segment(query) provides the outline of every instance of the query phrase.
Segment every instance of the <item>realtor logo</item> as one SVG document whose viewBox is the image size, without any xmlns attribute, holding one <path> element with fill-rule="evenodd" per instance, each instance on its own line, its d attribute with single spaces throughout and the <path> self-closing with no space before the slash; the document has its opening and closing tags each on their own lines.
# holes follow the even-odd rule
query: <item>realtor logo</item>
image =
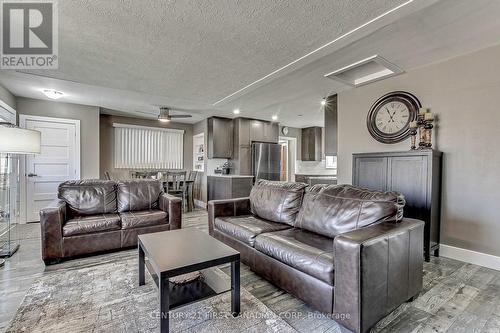
<svg viewBox="0 0 500 333">
<path fill-rule="evenodd" d="M 58 69 L 57 8 L 57 3 L 53 0 L 30 1 L 8 0 L 4 0 L 1 4 L 1 12 L 0 16 L 2 20 L 1 26 L 2 30 L 1 57 L 0 68 L 5 69 Z"/>
</svg>

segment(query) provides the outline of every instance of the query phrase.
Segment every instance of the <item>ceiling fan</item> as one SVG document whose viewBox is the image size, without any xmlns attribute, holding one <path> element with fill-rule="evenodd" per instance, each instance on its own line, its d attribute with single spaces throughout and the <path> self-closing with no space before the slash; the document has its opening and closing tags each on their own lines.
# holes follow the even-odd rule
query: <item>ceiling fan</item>
<svg viewBox="0 0 500 333">
<path fill-rule="evenodd" d="M 176 119 L 183 118 L 189 118 L 193 116 L 191 115 L 186 114 L 184 115 L 171 115 L 170 113 L 171 109 L 167 107 L 160 107 L 160 112 L 158 118 L 159 121 L 164 122 L 169 122 L 171 119 L 176 118 Z"/>
</svg>

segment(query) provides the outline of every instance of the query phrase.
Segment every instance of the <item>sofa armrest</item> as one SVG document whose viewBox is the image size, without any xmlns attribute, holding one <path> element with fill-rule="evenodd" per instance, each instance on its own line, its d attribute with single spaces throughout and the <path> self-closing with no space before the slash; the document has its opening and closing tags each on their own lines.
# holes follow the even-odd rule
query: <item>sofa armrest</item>
<svg viewBox="0 0 500 333">
<path fill-rule="evenodd" d="M 182 199 L 166 193 L 161 193 L 159 200 L 159 205 L 160 209 L 168 213 L 168 222 L 170 225 L 170 230 L 180 229 L 182 220 Z"/>
<path fill-rule="evenodd" d="M 209 230 L 209 234 L 213 235 L 214 226 L 214 222 L 217 217 L 231 216 L 246 215 L 251 214 L 250 204 L 250 200 L 247 196 L 243 198 L 239 198 L 223 200 L 212 200 L 208 202 L 208 210 Z"/>
<path fill-rule="evenodd" d="M 342 234 L 334 238 L 335 272 L 335 287 L 333 312 L 344 319 L 338 322 L 354 332 L 366 332 L 382 318 L 395 308 L 418 294 L 422 288 L 423 266 L 423 238 L 424 222 L 417 220 L 404 218 L 400 223 L 386 222 Z"/>
<path fill-rule="evenodd" d="M 40 211 L 41 240 L 42 244 L 42 260 L 54 259 L 63 257 L 62 244 L 62 229 L 66 219 L 66 202 L 61 200 L 57 199 Z"/>
</svg>

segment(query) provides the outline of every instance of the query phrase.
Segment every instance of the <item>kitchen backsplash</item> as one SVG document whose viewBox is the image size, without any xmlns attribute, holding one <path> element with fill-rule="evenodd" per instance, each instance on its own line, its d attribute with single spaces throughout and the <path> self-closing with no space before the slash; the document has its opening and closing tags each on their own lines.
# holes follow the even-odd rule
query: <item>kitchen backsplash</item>
<svg viewBox="0 0 500 333">
<path fill-rule="evenodd" d="M 296 160 L 296 174 L 313 175 L 337 175 L 336 163 L 334 168 L 330 169 L 325 167 L 325 159 L 320 162 L 316 161 L 306 161 Z"/>
<path fill-rule="evenodd" d="M 229 160 L 227 159 L 222 159 L 216 158 L 218 159 L 207 159 L 206 162 L 206 171 L 207 175 L 211 175 L 215 174 L 214 170 L 219 166 L 222 167 L 223 164 Z"/>
</svg>

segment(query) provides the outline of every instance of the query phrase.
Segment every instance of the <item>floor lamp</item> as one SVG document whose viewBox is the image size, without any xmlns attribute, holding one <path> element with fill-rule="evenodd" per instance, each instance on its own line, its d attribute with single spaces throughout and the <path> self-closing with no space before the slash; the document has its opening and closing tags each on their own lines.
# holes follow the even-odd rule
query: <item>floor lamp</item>
<svg viewBox="0 0 500 333">
<path fill-rule="evenodd" d="M 6 201 L 8 209 L 5 210 L 0 218 L 3 218 L 7 220 L 7 227 L 8 243 L 6 248 L 0 248 L 0 257 L 10 257 L 18 248 L 18 246 L 11 248 L 11 239 L 10 235 L 11 231 L 10 224 L 10 208 L 11 202 L 10 181 L 10 171 L 13 167 L 9 165 L 13 160 L 12 155 L 22 155 L 39 154 L 41 147 L 41 133 L 38 131 L 19 128 L 18 126 L 5 122 L 0 122 L 0 154 L 6 154 L 5 165 L 2 171 L 2 173 L 5 169 L 3 182 L 7 190 Z M 0 258 L 0 267 L 5 264 L 5 260 Z M 15 177 L 16 181 L 19 182 L 19 177 Z"/>
</svg>

